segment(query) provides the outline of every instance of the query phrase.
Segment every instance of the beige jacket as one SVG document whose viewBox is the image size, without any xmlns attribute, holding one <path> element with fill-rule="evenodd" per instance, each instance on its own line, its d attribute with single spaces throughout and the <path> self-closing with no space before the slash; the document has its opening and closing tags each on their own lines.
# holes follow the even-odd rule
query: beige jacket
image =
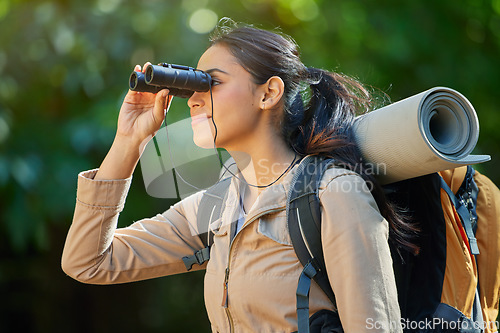
<svg viewBox="0 0 500 333">
<path fill-rule="evenodd" d="M 233 177 L 221 219 L 210 225 L 215 232 L 210 261 L 202 267 L 195 265 L 193 269 L 206 269 L 205 286 L 205 302 L 213 332 L 291 332 L 297 330 L 296 303 L 296 287 L 302 267 L 294 252 L 286 224 L 285 209 L 288 187 L 297 165 L 281 181 L 265 189 L 247 215 L 243 228 L 232 238 L 228 221 L 235 221 L 239 214 L 238 181 Z M 201 248 L 202 244 L 196 233 L 196 212 L 202 193 L 197 193 L 179 202 L 163 213 L 136 222 L 126 228 L 116 229 L 119 213 L 123 208 L 131 180 L 94 181 L 95 170 L 81 173 L 78 178 L 77 200 L 73 222 L 68 234 L 62 258 L 62 269 L 72 277 L 85 283 L 108 284 L 127 282 L 187 272 L 181 258 Z M 388 245 L 388 224 L 380 214 L 373 198 L 367 189 L 365 182 L 357 174 L 338 168 L 331 168 L 325 173 L 319 193 L 322 204 L 322 237 L 327 271 L 337 300 L 338 309 L 345 332 L 401 332 L 399 308 L 390 252 Z M 334 307 L 318 286 L 313 282 L 310 293 L 310 315 L 323 308 L 330 309 Z"/>
</svg>

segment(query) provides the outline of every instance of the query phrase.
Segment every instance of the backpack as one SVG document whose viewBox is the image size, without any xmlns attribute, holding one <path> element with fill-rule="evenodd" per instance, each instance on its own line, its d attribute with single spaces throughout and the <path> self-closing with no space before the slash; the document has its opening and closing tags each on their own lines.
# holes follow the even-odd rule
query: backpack
<svg viewBox="0 0 500 333">
<path fill-rule="evenodd" d="M 384 186 L 388 198 L 411 211 L 413 220 L 421 228 L 419 240 L 420 252 L 418 256 L 399 250 L 390 242 L 404 332 L 482 332 L 484 320 L 492 321 L 496 318 L 482 318 L 482 308 L 492 308 L 490 316 L 497 312 L 499 279 L 482 284 L 476 283 L 474 272 L 482 272 L 481 265 L 477 266 L 480 245 L 475 238 L 479 217 L 493 218 L 491 231 L 497 240 L 500 227 L 497 222 L 500 213 L 496 207 L 500 197 L 500 192 L 496 186 L 469 166 L 462 178 L 458 192 L 454 193 L 443 178 L 437 173 L 419 177 Z M 318 188 L 324 172 L 335 161 L 308 156 L 299 165 L 291 184 L 286 211 L 289 231 L 294 249 L 304 268 L 299 278 L 296 295 L 299 333 L 312 331 L 323 332 L 343 332 L 338 314 L 327 310 L 320 311 L 309 318 L 309 303 L 308 296 L 311 283 L 313 279 L 335 305 L 335 298 L 326 273 L 320 235 L 321 225 L 321 215 Z M 198 229 L 208 231 L 200 236 L 206 248 L 183 258 L 188 271 L 194 263 L 201 264 L 209 259 L 209 250 L 213 237 L 208 228 L 209 221 L 220 216 L 231 178 L 227 178 L 208 189 L 203 196 L 198 211 Z M 464 305 L 448 290 L 456 290 L 464 281 L 455 281 L 454 265 L 462 270 L 465 265 L 474 265 L 466 290 L 465 304 L 473 303 L 471 316 L 465 315 Z M 486 213 L 477 209 L 478 196 L 483 206 L 497 210 Z M 447 244 L 456 244 L 466 248 L 470 254 L 455 250 Z M 497 250 L 488 261 L 496 263 L 496 273 L 500 254 Z M 453 223 L 459 234 L 458 242 L 449 229 Z M 475 180 L 478 176 L 482 177 L 479 188 Z M 486 272 L 484 276 L 495 276 L 494 272 Z"/>
</svg>

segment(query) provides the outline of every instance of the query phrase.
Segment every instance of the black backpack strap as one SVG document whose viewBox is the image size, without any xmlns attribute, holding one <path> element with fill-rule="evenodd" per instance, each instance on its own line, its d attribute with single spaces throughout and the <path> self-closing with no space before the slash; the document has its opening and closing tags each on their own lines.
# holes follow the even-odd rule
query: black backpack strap
<svg viewBox="0 0 500 333">
<path fill-rule="evenodd" d="M 468 166 L 466 176 L 457 194 L 456 195 L 441 177 L 441 187 L 446 191 L 456 210 L 459 215 L 469 241 L 470 248 L 473 255 L 479 254 L 479 250 L 475 236 L 475 230 L 477 227 L 477 216 L 475 206 L 476 208 L 477 200 L 478 188 L 473 178 L 474 170 L 472 167 Z"/>
<path fill-rule="evenodd" d="M 325 171 L 333 161 L 310 156 L 306 156 L 299 166 L 292 180 L 288 197 L 286 210 L 288 227 L 294 249 L 297 256 L 304 268 L 299 279 L 297 290 L 297 312 L 299 332 L 309 332 L 309 295 L 311 280 L 314 279 L 336 307 L 335 297 L 330 285 L 325 266 L 321 237 L 321 217 L 318 193 L 319 184 Z"/>
<path fill-rule="evenodd" d="M 226 178 L 212 186 L 206 190 L 202 197 L 198 208 L 197 217 L 197 226 L 200 239 L 205 247 L 202 249 L 195 252 L 191 255 L 182 258 L 187 270 L 191 270 L 193 264 L 201 265 L 202 264 L 210 259 L 210 247 L 213 242 L 213 234 L 209 227 L 211 223 L 221 217 L 226 196 L 231 182 L 231 178 Z"/>
<path fill-rule="evenodd" d="M 467 208 L 469 210 L 472 228 L 475 235 L 477 228 L 477 215 L 476 211 L 477 203 L 477 198 L 479 190 L 477 185 L 474 180 L 474 176 L 475 172 L 474 168 L 469 165 L 467 167 L 467 171 L 464 180 L 456 194 L 456 195 L 462 202 Z"/>
<path fill-rule="evenodd" d="M 473 178 L 475 172 L 474 168 L 469 165 L 467 169 L 466 175 L 464 180 L 456 194 L 456 197 L 458 197 L 463 205 L 466 207 L 469 212 L 469 216 L 471 224 L 472 233 L 475 235 L 477 230 L 477 214 L 476 210 L 477 204 L 477 200 L 479 189 Z M 478 280 L 475 296 L 471 320 L 475 323 L 483 324 L 482 310 L 480 302 L 479 290 L 479 282 Z M 478 254 L 480 249 L 477 249 Z M 476 265 L 477 263 L 477 256 L 476 258 Z"/>
</svg>

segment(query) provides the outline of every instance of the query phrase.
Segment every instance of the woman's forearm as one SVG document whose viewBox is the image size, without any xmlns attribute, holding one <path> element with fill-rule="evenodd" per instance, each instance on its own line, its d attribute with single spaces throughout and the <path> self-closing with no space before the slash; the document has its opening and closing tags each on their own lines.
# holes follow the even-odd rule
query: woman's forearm
<svg viewBox="0 0 500 333">
<path fill-rule="evenodd" d="M 105 180 L 126 179 L 131 177 L 136 167 L 141 155 L 144 145 L 133 141 L 133 139 L 117 135 L 110 149 L 102 163 L 95 177 L 96 180 Z"/>
</svg>

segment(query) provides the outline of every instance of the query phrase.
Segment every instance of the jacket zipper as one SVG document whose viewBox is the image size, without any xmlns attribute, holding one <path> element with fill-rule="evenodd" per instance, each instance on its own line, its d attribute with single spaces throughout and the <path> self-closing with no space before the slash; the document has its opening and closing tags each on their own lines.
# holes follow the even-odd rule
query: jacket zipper
<svg viewBox="0 0 500 333">
<path fill-rule="evenodd" d="M 223 289 L 222 306 L 225 310 L 228 320 L 230 328 L 230 332 L 234 332 L 234 326 L 232 317 L 230 312 L 228 300 L 228 282 L 230 270 L 230 264 L 232 249 L 233 244 L 235 239 L 241 230 L 242 230 L 251 223 L 266 214 L 283 210 L 283 207 L 278 209 L 272 209 L 262 212 L 254 217 L 250 220 L 245 223 L 240 230 L 231 240 L 229 247 L 228 260 L 228 264 L 225 270 L 225 275 L 223 285 Z"/>
<path fill-rule="evenodd" d="M 222 306 L 225 308 L 229 307 L 228 306 L 228 302 L 227 298 L 228 294 L 228 280 L 229 272 L 229 268 L 228 266 L 225 270 L 225 276 L 223 286 L 224 293 L 223 295 Z"/>
<path fill-rule="evenodd" d="M 228 318 L 230 328 L 230 332 L 234 332 L 234 326 L 231 314 L 228 307 L 228 281 L 229 271 L 229 267 L 227 267 L 225 271 L 224 286 L 224 293 L 223 297 L 222 306 L 224 309 Z"/>
</svg>

